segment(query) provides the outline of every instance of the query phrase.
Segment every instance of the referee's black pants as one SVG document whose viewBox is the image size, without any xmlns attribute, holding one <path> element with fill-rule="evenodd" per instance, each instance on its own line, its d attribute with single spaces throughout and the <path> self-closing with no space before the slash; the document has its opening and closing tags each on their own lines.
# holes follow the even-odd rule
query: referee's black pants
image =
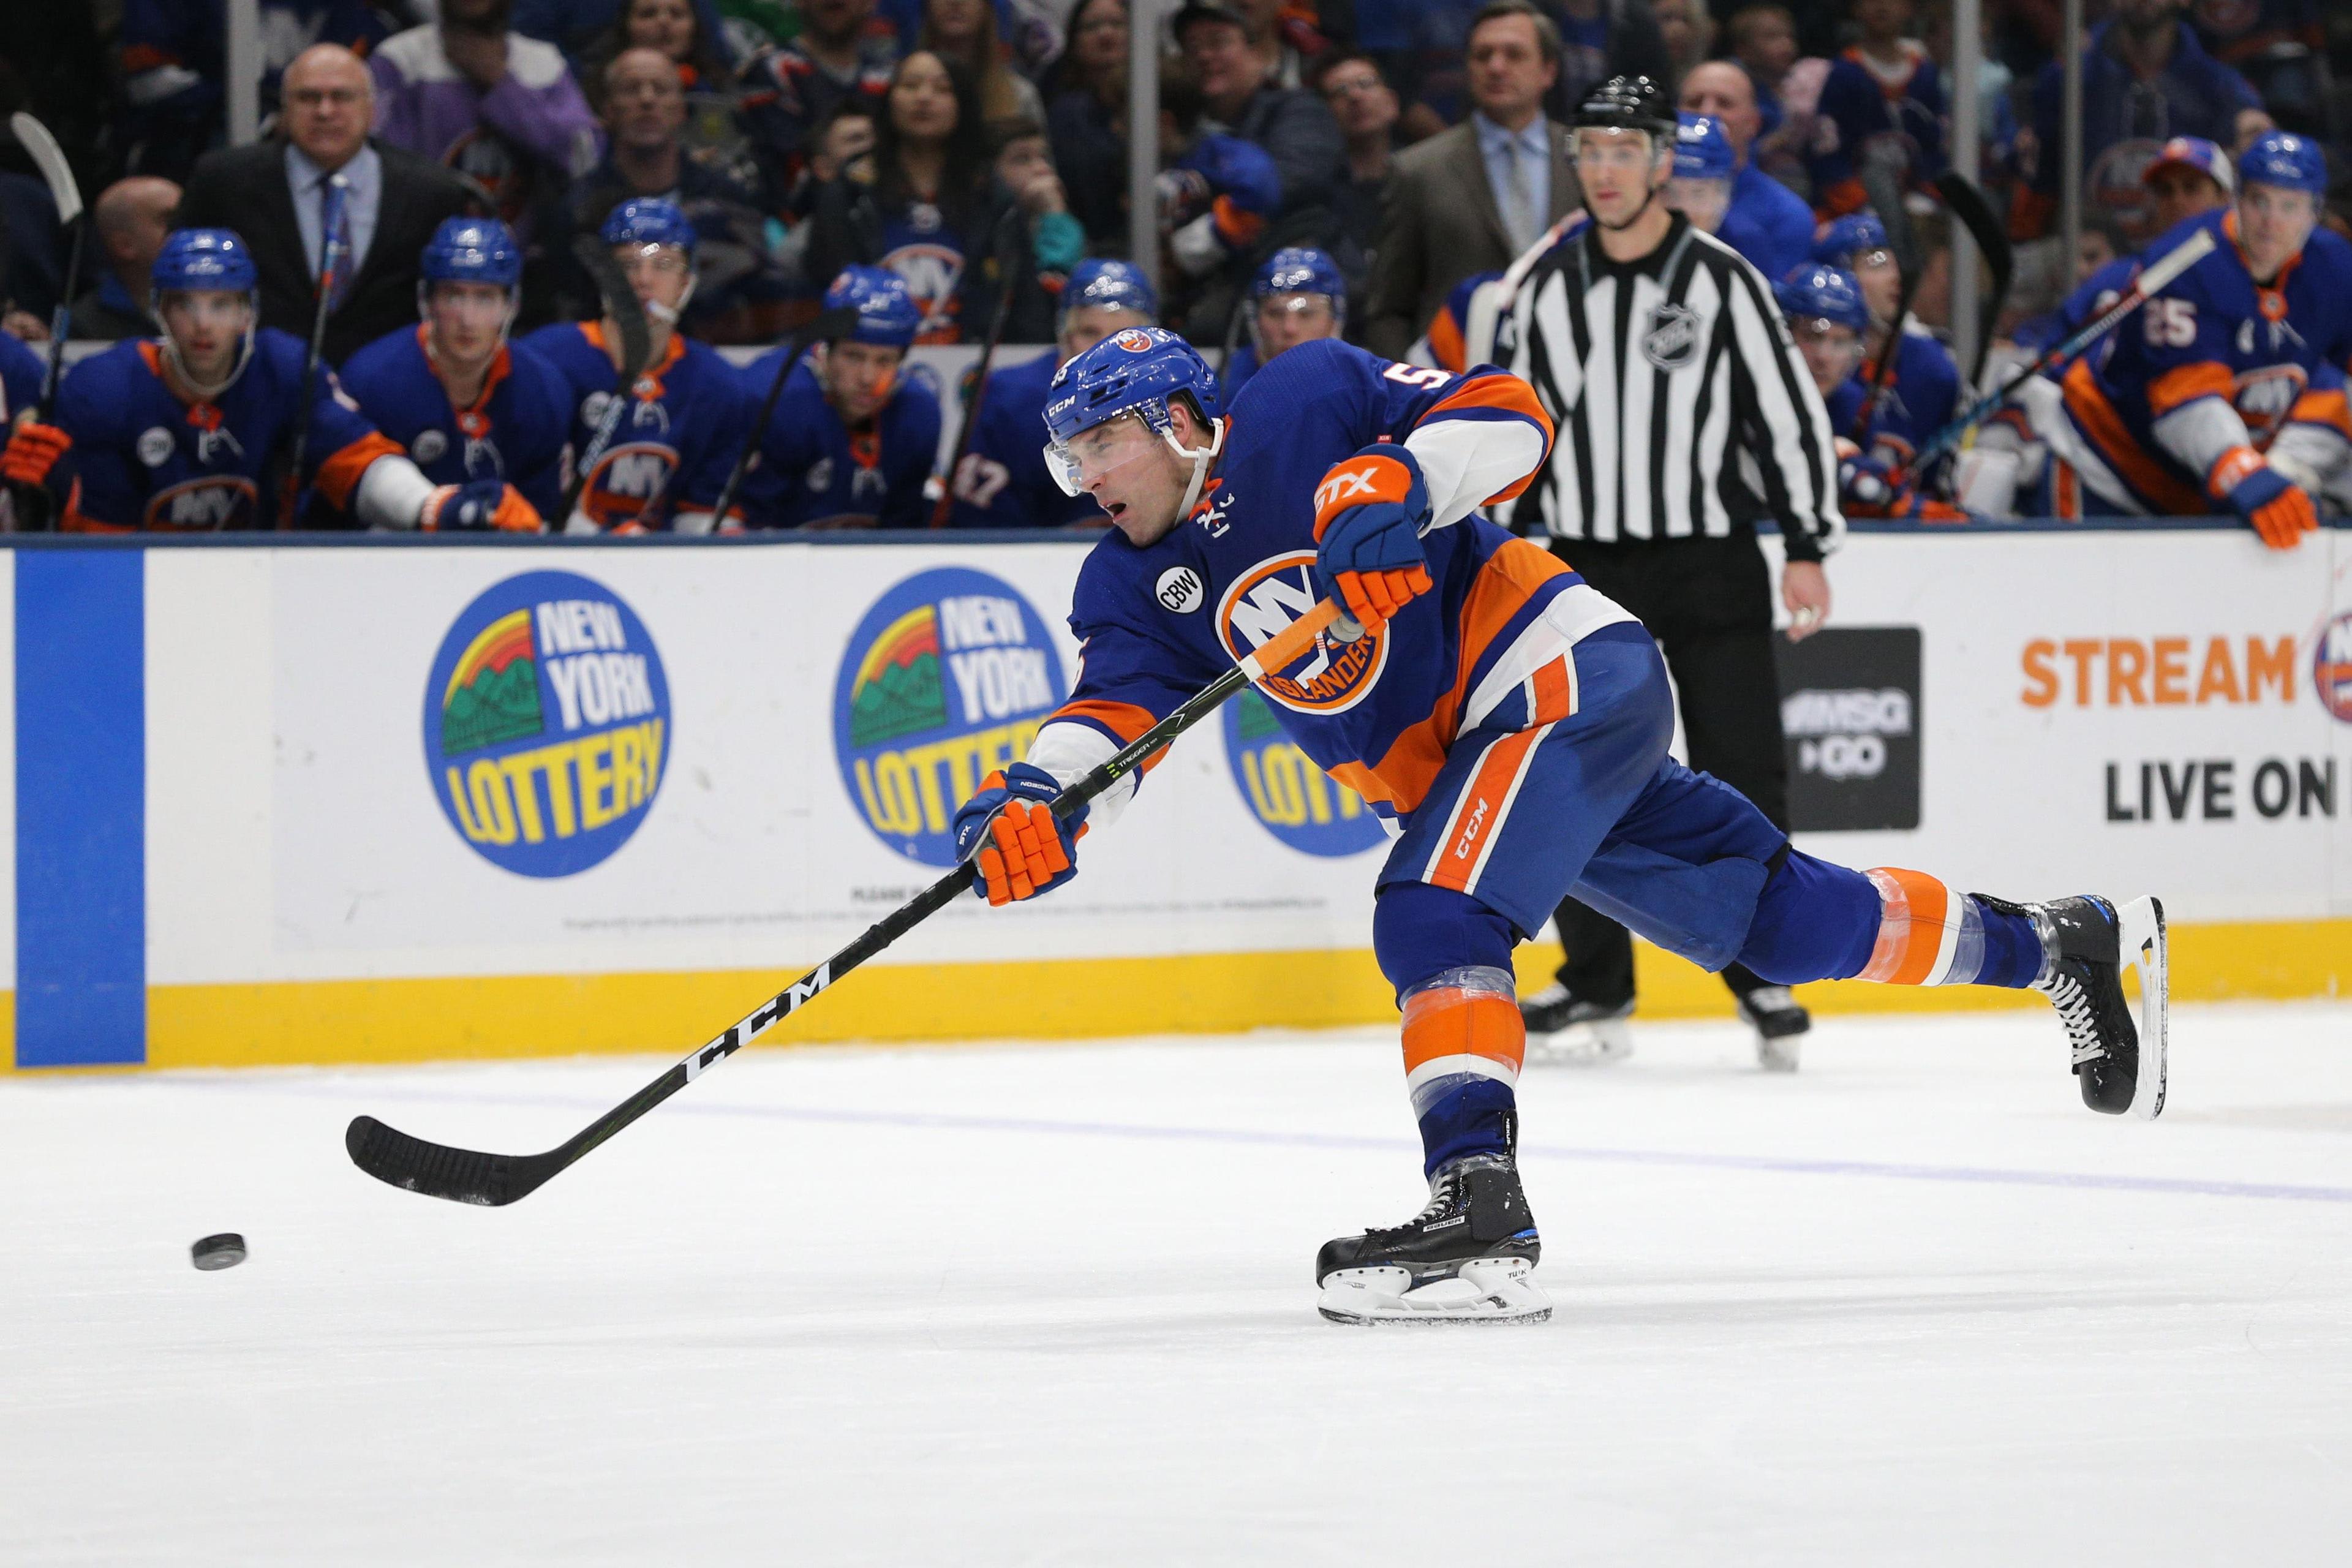
<svg viewBox="0 0 2352 1568">
<path fill-rule="evenodd" d="M 1551 547 L 1595 589 L 1638 616 L 1660 645 L 1675 686 L 1690 767 L 1714 775 L 1746 795 L 1784 833 L 1788 828 L 1786 759 L 1772 644 L 1772 589 L 1769 568 L 1752 531 L 1726 537 L 1605 543 L 1556 539 Z M 1554 918 L 1567 957 L 1557 976 L 1578 998 L 1612 1005 L 1634 998 L 1632 937 L 1625 928 L 1570 897 L 1559 905 Z M 1744 995 L 1768 983 L 1736 963 L 1722 973 L 1734 994 Z"/>
</svg>

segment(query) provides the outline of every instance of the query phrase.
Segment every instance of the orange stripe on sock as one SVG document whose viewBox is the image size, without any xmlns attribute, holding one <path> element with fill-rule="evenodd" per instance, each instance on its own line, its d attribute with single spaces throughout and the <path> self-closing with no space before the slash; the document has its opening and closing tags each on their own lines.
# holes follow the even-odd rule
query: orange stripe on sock
<svg viewBox="0 0 2352 1568">
<path fill-rule="evenodd" d="M 1404 1068 L 1408 1075 L 1433 1060 L 1450 1056 L 1476 1056 L 1507 1066 L 1516 1074 L 1524 1062 L 1525 1026 L 1514 1000 L 1486 992 L 1475 993 L 1454 987 L 1441 987 L 1418 993 L 1405 1000 L 1402 1037 Z"/>
<path fill-rule="evenodd" d="M 1949 889 L 1938 879 L 1918 871 L 1878 867 L 1866 873 L 1880 893 L 1882 903 L 1880 929 L 1868 963 L 1858 977 L 1878 983 L 1916 985 L 1925 983 L 1940 950 L 1945 922 L 1950 905 Z"/>
</svg>

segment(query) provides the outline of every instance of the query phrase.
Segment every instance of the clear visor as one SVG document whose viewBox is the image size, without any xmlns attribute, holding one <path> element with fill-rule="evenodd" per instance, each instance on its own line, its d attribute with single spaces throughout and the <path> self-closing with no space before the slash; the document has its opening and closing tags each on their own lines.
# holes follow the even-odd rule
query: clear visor
<svg viewBox="0 0 2352 1568">
<path fill-rule="evenodd" d="M 1810 365 L 1842 377 L 1850 374 L 1860 364 L 1864 350 L 1862 340 L 1850 327 L 1825 318 L 1809 317 L 1792 320 L 1790 324 L 1801 350 Z"/>
<path fill-rule="evenodd" d="M 615 258 L 625 274 L 635 279 L 642 269 L 658 276 L 683 276 L 690 269 L 691 262 L 683 248 L 677 246 L 652 244 L 634 245 L 625 242 L 614 247 Z"/>
<path fill-rule="evenodd" d="M 184 330 L 208 333 L 225 331 L 232 335 L 241 334 L 251 319 L 250 297 L 241 292 L 213 290 L 170 290 L 158 296 L 158 313 Z"/>
<path fill-rule="evenodd" d="M 1086 494 L 1088 481 L 1104 478 L 1148 456 L 1160 439 L 1135 414 L 1125 413 L 1079 432 L 1066 441 L 1049 441 L 1043 450 L 1047 468 L 1060 489 L 1072 498 Z"/>
</svg>

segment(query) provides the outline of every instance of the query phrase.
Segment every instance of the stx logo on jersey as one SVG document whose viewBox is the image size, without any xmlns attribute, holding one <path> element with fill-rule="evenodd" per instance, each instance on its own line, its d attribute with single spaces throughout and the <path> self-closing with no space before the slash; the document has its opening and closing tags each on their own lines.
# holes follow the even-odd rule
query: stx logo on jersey
<svg viewBox="0 0 2352 1568">
<path fill-rule="evenodd" d="M 428 677 L 423 726 L 428 774 L 445 817 L 473 849 L 503 870 L 538 878 L 567 877 L 602 862 L 626 842 L 647 815 L 665 771 L 670 710 L 666 673 L 648 632 L 628 605 L 599 584 L 571 573 L 535 571 L 499 583 L 467 605 L 445 637 Z"/>
<path fill-rule="evenodd" d="M 1314 552 L 1301 550 L 1264 561 L 1244 572 L 1227 590 L 1218 610 L 1218 632 L 1228 654 L 1236 663 L 1311 609 L 1319 598 L 1313 574 Z M 1384 625 L 1349 645 L 1318 637 L 1315 649 L 1291 667 L 1269 676 L 1260 689 L 1274 700 L 1298 712 L 1332 714 L 1355 707 L 1368 695 L 1385 666 L 1389 647 L 1388 627 Z"/>
</svg>

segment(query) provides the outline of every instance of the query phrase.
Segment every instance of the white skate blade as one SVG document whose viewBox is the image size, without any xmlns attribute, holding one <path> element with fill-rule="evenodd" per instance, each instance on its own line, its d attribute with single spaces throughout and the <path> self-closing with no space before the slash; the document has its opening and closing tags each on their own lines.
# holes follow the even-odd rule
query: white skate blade
<svg viewBox="0 0 2352 1568">
<path fill-rule="evenodd" d="M 2168 935 L 2160 900 L 2145 896 L 2118 909 L 2120 957 L 2137 970 L 2140 994 L 2137 1004 L 2138 1068 L 2130 1115 L 2141 1120 L 2155 1120 L 2162 1111 L 2167 1090 L 2168 1023 Z"/>
<path fill-rule="evenodd" d="M 1465 1262 L 1456 1276 L 1412 1289 L 1412 1272 L 1397 1265 L 1339 1270 L 1325 1279 L 1317 1306 L 1321 1315 L 1331 1321 L 1354 1325 L 1462 1322 L 1535 1323 L 1548 1320 L 1552 1310 L 1549 1297 L 1533 1278 L 1533 1266 L 1521 1258 L 1501 1258 Z"/>
<path fill-rule="evenodd" d="M 1757 1038 L 1757 1055 L 1759 1067 L 1767 1072 L 1793 1073 L 1800 1069 L 1803 1034 L 1770 1038 L 1759 1034 Z"/>
<path fill-rule="evenodd" d="M 1634 1051 L 1628 1020 L 1620 1018 L 1580 1023 L 1549 1035 L 1528 1035 L 1524 1059 L 1528 1066 L 1583 1068 L 1612 1065 L 1628 1058 Z"/>
</svg>

